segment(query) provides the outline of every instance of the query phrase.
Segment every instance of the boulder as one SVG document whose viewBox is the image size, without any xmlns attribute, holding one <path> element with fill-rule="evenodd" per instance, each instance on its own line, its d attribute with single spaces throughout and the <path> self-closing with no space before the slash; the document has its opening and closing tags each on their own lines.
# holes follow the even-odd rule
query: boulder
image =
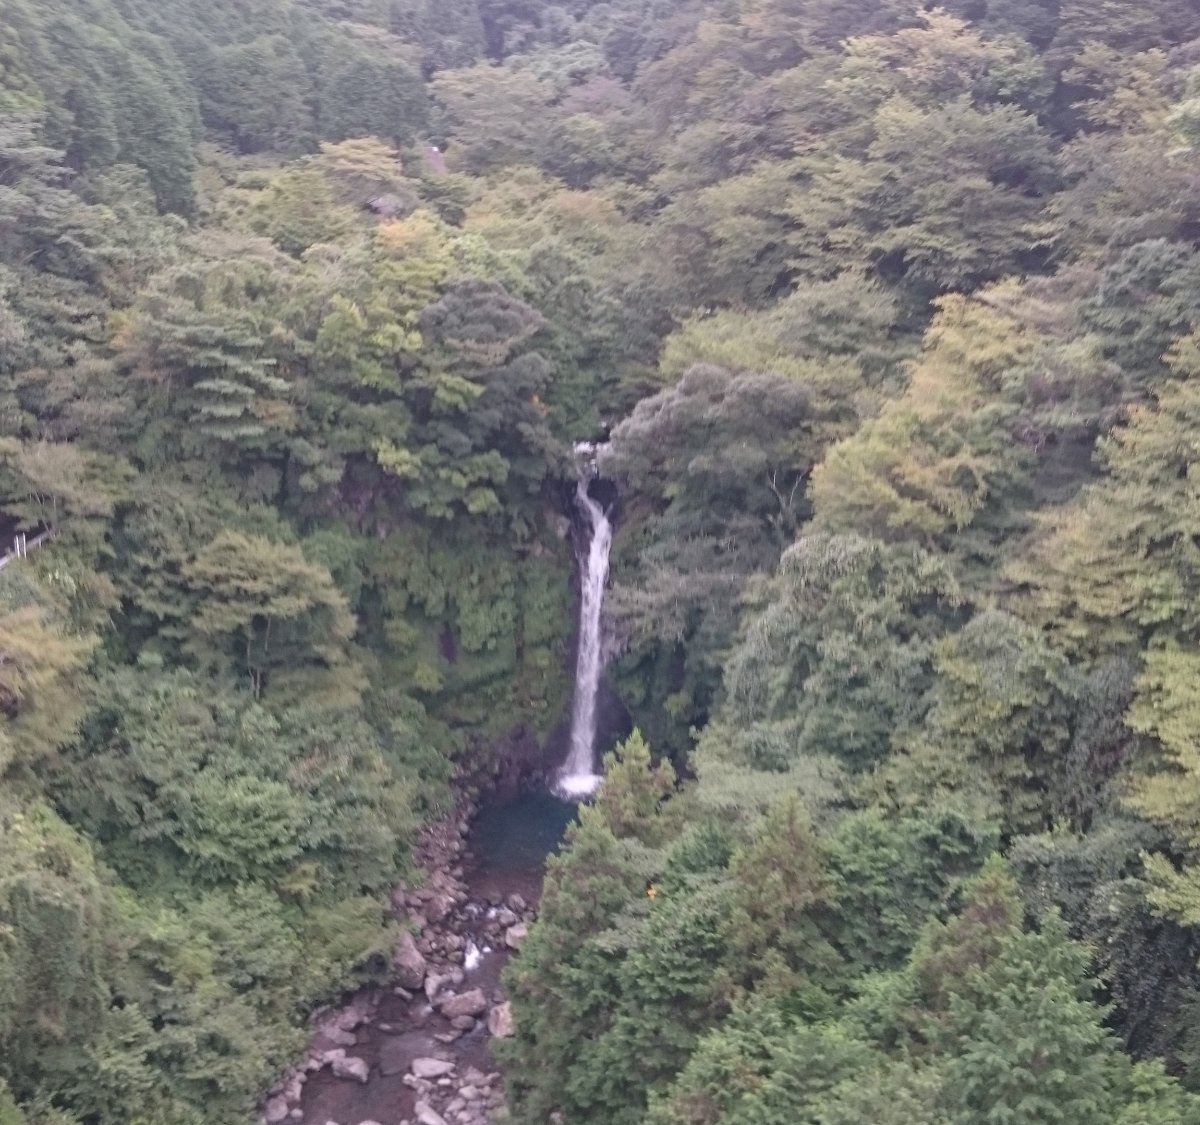
<svg viewBox="0 0 1200 1125">
<path fill-rule="evenodd" d="M 390 1039 L 383 1042 L 380 1047 L 379 1058 L 379 1069 L 382 1076 L 387 1077 L 406 1072 L 408 1068 L 408 1050 L 405 1042 L 397 1039 Z"/>
<path fill-rule="evenodd" d="M 424 991 L 427 999 L 431 1004 L 435 999 L 442 986 L 451 978 L 447 975 L 443 975 L 431 973 L 426 977 L 424 984 Z"/>
<path fill-rule="evenodd" d="M 510 1002 L 504 1002 L 493 1007 L 488 1015 L 487 1024 L 489 1034 L 496 1038 L 508 1038 L 514 1034 L 514 1024 Z"/>
<path fill-rule="evenodd" d="M 440 1000 L 438 1005 L 442 1015 L 451 1020 L 459 1016 L 479 1016 L 488 1010 L 488 1002 L 481 989 L 474 989 L 463 993 L 448 996 Z"/>
<path fill-rule="evenodd" d="M 432 1106 L 427 1103 L 422 1101 L 418 1101 L 415 1106 L 416 1117 L 415 1119 L 418 1125 L 447 1125 L 445 1118 L 435 1111 Z"/>
<path fill-rule="evenodd" d="M 440 923 L 451 913 L 456 904 L 455 896 L 450 892 L 442 890 L 435 893 L 426 904 L 425 912 L 426 916 L 431 923 Z"/>
<path fill-rule="evenodd" d="M 451 1024 L 454 1029 L 464 1033 L 473 1031 L 476 1025 L 475 1017 L 467 1016 L 458 1016 L 451 1019 Z"/>
<path fill-rule="evenodd" d="M 520 914 L 525 912 L 528 908 L 526 900 L 518 893 L 514 892 L 508 896 L 507 903 L 510 909 Z"/>
<path fill-rule="evenodd" d="M 420 989 L 425 979 L 428 964 L 418 948 L 412 934 L 402 930 L 393 947 L 393 965 L 396 975 L 397 984 L 407 989 Z"/>
<path fill-rule="evenodd" d="M 430 1057 L 415 1058 L 411 1064 L 410 1069 L 415 1077 L 423 1079 L 435 1079 L 452 1073 L 455 1069 L 455 1064 L 451 1061 Z"/>
<path fill-rule="evenodd" d="M 522 923 L 508 927 L 505 933 L 505 943 L 510 949 L 519 950 L 528 934 L 528 928 L 525 924 Z"/>
<path fill-rule="evenodd" d="M 333 1059 L 331 1066 L 332 1072 L 335 1077 L 342 1079 L 355 1080 L 366 1085 L 369 1079 L 369 1067 L 364 1059 L 352 1056 Z"/>
<path fill-rule="evenodd" d="M 332 1023 L 319 1027 L 312 1041 L 312 1048 L 321 1052 L 336 1047 L 348 1047 L 356 1045 L 357 1037 L 354 1032 L 345 1030 Z"/>
<path fill-rule="evenodd" d="M 334 1014 L 329 1020 L 322 1022 L 346 1032 L 350 1032 L 368 1020 L 370 1013 L 371 1003 L 367 998 L 360 996 L 347 1006 Z"/>
<path fill-rule="evenodd" d="M 509 927 L 518 923 L 520 919 L 516 913 L 507 907 L 502 907 L 497 910 L 495 917 L 499 925 L 503 927 Z"/>
<path fill-rule="evenodd" d="M 288 1118 L 290 1110 L 287 1100 L 281 1096 L 272 1098 L 267 1102 L 264 1111 L 264 1116 L 269 1125 L 277 1125 Z"/>
</svg>

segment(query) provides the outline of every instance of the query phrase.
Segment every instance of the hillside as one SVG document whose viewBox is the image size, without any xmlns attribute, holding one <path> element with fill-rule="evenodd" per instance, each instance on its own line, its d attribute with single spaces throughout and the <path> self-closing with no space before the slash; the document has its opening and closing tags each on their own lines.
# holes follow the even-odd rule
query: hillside
<svg viewBox="0 0 1200 1125">
<path fill-rule="evenodd" d="M 852 0 L 211 0 L 0 0 L 0 535 L 49 541 L 0 569 L 0 1120 L 1 1125 L 218 1125 L 251 1120 L 262 1093 L 296 1056 L 315 1005 L 385 973 L 397 925 L 386 906 L 420 826 L 451 808 L 454 778 L 536 766 L 568 710 L 576 606 L 570 524 L 576 442 L 609 439 L 602 470 L 619 497 L 606 622 L 610 681 L 637 732 L 605 759 L 606 782 L 550 865 L 540 917 L 508 975 L 517 1026 L 502 1056 L 513 1115 L 525 1125 L 1189 1125 L 1200 1120 L 1200 533 L 1200 11 L 1191 0 Z"/>
</svg>

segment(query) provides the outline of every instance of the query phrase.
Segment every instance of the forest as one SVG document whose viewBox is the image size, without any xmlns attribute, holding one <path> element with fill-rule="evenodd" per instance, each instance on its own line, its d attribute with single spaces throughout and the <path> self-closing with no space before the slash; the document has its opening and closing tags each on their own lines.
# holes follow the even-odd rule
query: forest
<svg viewBox="0 0 1200 1125">
<path fill-rule="evenodd" d="M 0 571 L 0 1125 L 225 1125 L 252 1121 L 261 1095 L 301 1048 L 314 1006 L 385 973 L 397 923 L 386 906 L 420 826 L 451 807 L 455 775 L 546 744 L 571 696 L 573 443 L 610 439 L 603 469 L 620 494 L 606 626 L 616 653 L 608 673 L 636 731 L 605 758 L 605 783 L 550 863 L 539 918 L 507 976 L 517 1027 L 501 1054 L 514 1121 L 537 1125 L 1197 1125 L 1200 1099 L 1200 6 L 1178 0 L 0 0 L 0 542 L 27 536 Z"/>
</svg>

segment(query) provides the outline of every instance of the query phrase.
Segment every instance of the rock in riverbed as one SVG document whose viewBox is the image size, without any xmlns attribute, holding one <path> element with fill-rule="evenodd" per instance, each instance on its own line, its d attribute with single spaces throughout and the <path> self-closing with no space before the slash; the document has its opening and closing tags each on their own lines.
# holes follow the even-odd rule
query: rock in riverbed
<svg viewBox="0 0 1200 1125">
<path fill-rule="evenodd" d="M 481 1037 L 463 1048 L 458 1039 L 484 1032 L 484 1024 L 496 1040 L 512 1034 L 512 1012 L 496 990 L 494 976 L 481 988 L 473 976 L 489 953 L 504 958 L 536 915 L 520 895 L 488 895 L 469 900 L 461 869 L 462 838 L 473 809 L 465 805 L 446 821 L 424 830 L 415 849 L 414 864 L 430 873 L 424 887 L 396 889 L 391 902 L 399 928 L 391 950 L 394 970 L 388 988 L 363 989 L 346 1006 L 316 1013 L 307 1057 L 270 1088 L 260 1108 L 259 1125 L 301 1125 L 301 1116 L 312 1125 L 338 1125 L 325 1117 L 332 1110 L 343 1125 L 483 1125 L 507 1119 L 503 1083 L 499 1073 L 484 1074 L 466 1061 L 487 1048 Z M 305 1100 L 304 1078 L 323 1067 L 330 1067 L 334 1076 L 348 1081 L 339 1094 L 320 1082 Z M 396 1112 L 414 1096 L 417 1105 L 401 1120 Z M 288 1112 L 282 1120 L 264 1121 L 269 1108 L 275 1117 L 285 1106 Z M 515 927 L 514 942 L 505 941 L 509 930 Z M 369 1033 L 358 1029 L 363 1022 L 371 1024 Z M 375 1116 L 361 1121 L 364 1112 Z"/>
<path fill-rule="evenodd" d="M 428 1001 L 433 1003 L 441 989 L 452 980 L 450 974 L 440 974 L 431 972 L 426 978 L 424 984 L 424 992 Z"/>
<path fill-rule="evenodd" d="M 357 1044 L 357 1037 L 354 1032 L 345 1030 L 331 1024 L 318 1029 L 313 1038 L 311 1046 L 313 1050 L 326 1050 L 336 1047 L 349 1047 Z"/>
<path fill-rule="evenodd" d="M 396 973 L 397 983 L 403 988 L 416 990 L 420 989 L 424 982 L 427 969 L 427 960 L 418 949 L 413 935 L 406 930 L 401 932 L 395 943 L 393 954 L 393 963 Z"/>
<path fill-rule="evenodd" d="M 439 1001 L 438 1006 L 443 1016 L 451 1020 L 458 1016 L 479 1016 L 488 1010 L 488 1002 L 481 989 L 473 989 L 460 994 L 447 996 Z"/>
<path fill-rule="evenodd" d="M 426 1102 L 418 1101 L 415 1107 L 417 1125 L 447 1125 L 446 1119 L 438 1113 Z"/>
<path fill-rule="evenodd" d="M 355 1080 L 363 1084 L 367 1083 L 369 1079 L 369 1066 L 363 1058 L 351 1056 L 334 1059 L 331 1064 L 332 1073 L 336 1078 Z"/>
<path fill-rule="evenodd" d="M 514 1034 L 514 1026 L 511 1005 L 508 1001 L 494 1006 L 489 1013 L 487 1021 L 487 1026 L 489 1034 L 496 1038 L 508 1038 Z"/>
<path fill-rule="evenodd" d="M 450 1061 L 430 1057 L 414 1058 L 410 1068 L 414 1076 L 421 1079 L 435 1079 L 452 1073 L 455 1069 L 455 1064 Z"/>
</svg>

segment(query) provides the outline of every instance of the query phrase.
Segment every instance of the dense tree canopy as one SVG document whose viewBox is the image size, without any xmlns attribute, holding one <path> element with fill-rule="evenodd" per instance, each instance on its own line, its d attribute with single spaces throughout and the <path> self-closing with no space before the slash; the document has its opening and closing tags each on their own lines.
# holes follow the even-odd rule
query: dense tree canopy
<svg viewBox="0 0 1200 1125">
<path fill-rule="evenodd" d="M 509 976 L 518 1030 L 503 1059 L 517 1119 L 613 1125 L 1187 1125 L 1200 1119 L 1200 732 L 1196 494 L 1200 395 L 1200 14 L 1192 0 L 945 0 L 269 0 L 0 0 L 0 533 L 46 544 L 0 567 L 0 1124 L 5 1125 L 222 1125 L 243 1120 L 296 1049 L 312 1006 L 377 973 L 394 924 L 385 906 L 421 820 L 445 808 L 454 771 L 547 736 L 565 711 L 573 621 L 568 509 L 574 441 L 610 438 L 598 467 L 619 498 L 606 626 L 613 683 L 638 731 L 606 759 L 607 782 L 550 866 L 541 916 Z"/>
</svg>

